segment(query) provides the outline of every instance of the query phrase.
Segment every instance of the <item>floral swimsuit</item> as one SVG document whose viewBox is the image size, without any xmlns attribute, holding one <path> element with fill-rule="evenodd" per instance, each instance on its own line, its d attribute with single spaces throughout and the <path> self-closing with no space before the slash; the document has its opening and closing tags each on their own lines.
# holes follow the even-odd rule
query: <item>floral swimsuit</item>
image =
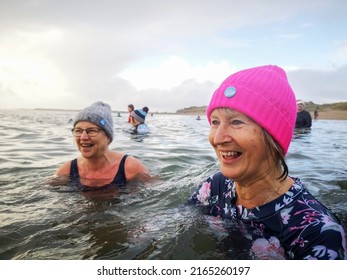
<svg viewBox="0 0 347 280">
<path fill-rule="evenodd" d="M 220 217 L 237 222 L 242 233 L 251 243 L 251 251 L 254 259 L 347 259 L 346 235 L 340 222 L 334 214 L 313 197 L 305 188 L 298 178 L 292 178 L 294 183 L 288 191 L 276 199 L 262 206 L 250 209 L 235 205 L 236 199 L 235 183 L 218 172 L 210 177 L 198 187 L 190 199 L 190 202 L 204 207 L 206 214 Z"/>
</svg>

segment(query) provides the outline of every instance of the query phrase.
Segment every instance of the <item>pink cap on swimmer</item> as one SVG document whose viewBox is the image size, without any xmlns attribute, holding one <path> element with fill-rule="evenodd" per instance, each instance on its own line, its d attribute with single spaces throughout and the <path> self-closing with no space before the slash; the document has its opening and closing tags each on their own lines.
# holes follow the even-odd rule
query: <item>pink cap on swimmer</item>
<svg viewBox="0 0 347 280">
<path fill-rule="evenodd" d="M 277 66 L 267 65 L 243 70 L 235 73 L 227 78 L 215 91 L 206 112 L 208 120 L 211 123 L 210 115 L 215 108 L 230 108 L 238 111 L 250 117 L 266 130 L 277 142 L 281 147 L 285 156 L 287 152 L 293 136 L 297 112 L 297 108 L 295 95 L 288 81 L 286 74 L 283 69 Z"/>
</svg>

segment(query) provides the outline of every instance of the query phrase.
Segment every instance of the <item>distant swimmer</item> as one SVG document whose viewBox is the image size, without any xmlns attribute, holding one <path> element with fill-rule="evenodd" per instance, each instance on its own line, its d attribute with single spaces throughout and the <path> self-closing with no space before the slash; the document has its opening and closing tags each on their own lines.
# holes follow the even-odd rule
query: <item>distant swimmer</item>
<svg viewBox="0 0 347 280">
<path fill-rule="evenodd" d="M 297 115 L 296 119 L 295 128 L 310 128 L 312 124 L 312 120 L 311 116 L 309 112 L 305 110 L 305 105 L 304 101 L 300 100 L 297 100 Z"/>
<path fill-rule="evenodd" d="M 314 112 L 314 119 L 317 120 L 318 118 L 318 107 L 317 107 Z"/>
<path fill-rule="evenodd" d="M 128 107 L 129 116 L 128 117 L 128 123 L 131 123 L 131 114 L 134 110 L 134 105 L 133 104 L 129 104 Z"/>
<path fill-rule="evenodd" d="M 141 109 L 139 109 L 132 111 L 131 116 L 132 117 L 131 121 L 132 125 L 133 123 L 134 129 L 132 132 L 132 134 L 148 134 L 150 131 L 148 127 L 145 123 L 145 119 L 149 110 L 148 107 L 144 107 Z"/>
</svg>

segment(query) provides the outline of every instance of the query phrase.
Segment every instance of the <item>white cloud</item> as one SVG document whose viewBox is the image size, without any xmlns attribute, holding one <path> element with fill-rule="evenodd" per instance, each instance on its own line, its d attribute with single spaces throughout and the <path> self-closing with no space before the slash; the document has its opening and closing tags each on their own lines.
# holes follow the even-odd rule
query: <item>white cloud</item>
<svg viewBox="0 0 347 280">
<path fill-rule="evenodd" d="M 242 68 L 265 64 L 286 65 L 286 69 L 306 69 L 315 70 L 342 67 L 346 62 L 346 51 L 345 34 L 341 28 L 346 21 L 346 12 L 341 8 L 341 1 L 316 0 L 314 7 L 310 1 L 289 0 L 260 2 L 256 0 L 240 1 L 223 0 L 219 1 L 205 0 L 168 1 L 150 0 L 111 1 L 103 0 L 68 1 L 38 0 L 19 1 L 1 0 L 0 5 L 0 108 L 10 107 L 81 108 L 98 99 L 109 102 L 115 110 L 126 109 L 127 104 L 133 102 L 139 105 L 146 103 L 153 109 L 174 111 L 181 108 L 206 103 L 213 89 L 230 74 Z M 328 97 L 344 91 L 344 83 L 336 80 L 335 91 L 325 93 Z M 309 78 L 304 86 L 307 91 L 312 82 Z M 341 42 L 334 51 L 332 45 L 337 41 Z M 314 86 L 318 88 L 321 81 L 317 79 Z M 277 34 L 286 34 L 278 39 Z"/>
<path fill-rule="evenodd" d="M 154 66 L 142 67 L 131 67 L 119 74 L 119 76 L 131 82 L 137 90 L 142 90 L 152 88 L 156 88 L 166 90 L 168 90 L 181 84 L 185 81 L 192 79 L 201 82 L 209 81 L 218 83 L 234 70 L 235 70 L 228 62 L 224 61 L 217 63 L 213 62 L 209 62 L 204 65 L 193 65 L 179 56 L 171 56 L 171 57 L 164 59 L 158 64 Z"/>
<path fill-rule="evenodd" d="M 46 98 L 51 96 L 62 95 L 66 85 L 65 78 L 53 64 L 43 58 L 32 55 L 20 53 L 0 50 L 0 82 L 3 91 L 11 92 L 20 98 Z"/>
<path fill-rule="evenodd" d="M 347 75 L 347 65 L 343 65 L 345 66 L 332 69 L 319 70 L 307 69 L 299 69 L 291 71 L 288 71 L 288 78 L 296 95 L 297 99 L 302 99 L 306 101 L 312 101 L 316 103 L 332 103 L 336 102 L 347 101 L 346 89 L 347 87 L 347 81 L 345 78 Z"/>
<path fill-rule="evenodd" d="M 332 60 L 335 64 L 340 65 L 347 64 L 347 40 L 345 41 L 341 41 L 337 42 L 337 48 L 333 53 L 331 56 Z"/>
</svg>

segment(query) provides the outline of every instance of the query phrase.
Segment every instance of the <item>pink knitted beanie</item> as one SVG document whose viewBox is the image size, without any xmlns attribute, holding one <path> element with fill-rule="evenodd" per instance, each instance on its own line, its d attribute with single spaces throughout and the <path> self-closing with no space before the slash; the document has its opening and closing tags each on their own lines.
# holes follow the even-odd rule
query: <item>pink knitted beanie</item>
<svg viewBox="0 0 347 280">
<path fill-rule="evenodd" d="M 206 112 L 209 123 L 211 123 L 210 115 L 214 109 L 224 107 L 236 110 L 250 117 L 266 130 L 277 142 L 281 147 L 285 156 L 287 152 L 293 136 L 297 112 L 296 98 L 283 69 L 277 66 L 267 65 L 248 69 L 237 72 L 227 78 L 214 93 Z"/>
</svg>

